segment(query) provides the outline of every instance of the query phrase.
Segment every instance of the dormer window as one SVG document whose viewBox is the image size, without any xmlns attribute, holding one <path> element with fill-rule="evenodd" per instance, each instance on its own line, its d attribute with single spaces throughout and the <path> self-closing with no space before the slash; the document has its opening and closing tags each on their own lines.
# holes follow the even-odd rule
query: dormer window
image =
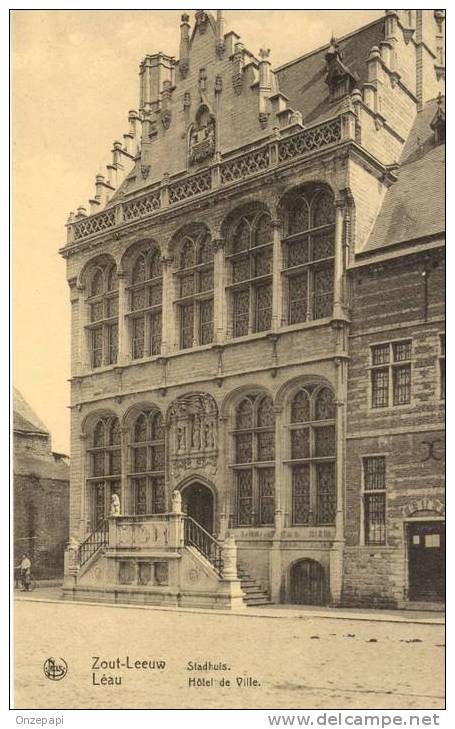
<svg viewBox="0 0 455 729">
<path fill-rule="evenodd" d="M 434 137 L 436 144 L 440 144 L 445 143 L 446 124 L 445 117 L 445 97 L 440 93 L 437 99 L 437 110 L 432 120 L 430 125 L 434 132 Z"/>
</svg>

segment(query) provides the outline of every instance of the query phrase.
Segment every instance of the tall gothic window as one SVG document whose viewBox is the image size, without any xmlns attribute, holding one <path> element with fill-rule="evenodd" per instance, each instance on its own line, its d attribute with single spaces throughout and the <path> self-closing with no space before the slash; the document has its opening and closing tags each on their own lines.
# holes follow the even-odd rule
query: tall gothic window
<svg viewBox="0 0 455 729">
<path fill-rule="evenodd" d="M 235 447 L 235 461 L 234 470 L 236 493 L 236 508 L 235 521 L 238 526 L 247 525 L 270 525 L 274 523 L 275 483 L 275 417 L 271 397 L 250 395 L 241 400 L 236 410 L 234 435 Z"/>
<path fill-rule="evenodd" d="M 272 231 L 270 223 L 270 216 L 264 212 L 243 215 L 232 230 L 230 237 L 230 248 L 228 257 L 231 268 L 231 275 L 230 294 L 232 314 L 232 337 L 244 336 L 256 332 L 271 330 L 272 310 L 272 266 L 273 246 Z"/>
<path fill-rule="evenodd" d="M 335 222 L 333 196 L 328 190 L 309 184 L 288 198 L 285 205 L 286 235 L 284 242 L 284 274 L 286 282 L 285 292 L 287 308 L 287 324 L 293 324 L 332 316 L 333 307 Z"/>
<path fill-rule="evenodd" d="M 165 468 L 165 432 L 161 413 L 157 410 L 151 409 L 140 413 L 134 423 L 131 434 L 130 463 L 130 482 L 134 499 L 134 513 L 139 514 L 151 514 L 164 512 L 165 506 L 164 474 Z"/>
<path fill-rule="evenodd" d="M 292 524 L 313 525 L 326 525 L 333 524 L 335 520 L 336 502 L 335 467 L 335 405 L 332 392 L 327 387 L 319 388 L 307 387 L 298 391 L 291 404 L 290 443 L 290 465 L 292 476 Z"/>
<path fill-rule="evenodd" d="M 185 349 L 200 345 L 208 344 L 213 341 L 213 292 L 214 288 L 213 251 L 210 235 L 205 229 L 193 235 L 186 235 L 180 245 L 176 275 L 177 279 L 177 301 L 180 349 Z"/>
<path fill-rule="evenodd" d="M 90 355 L 90 363 L 92 368 L 98 368 L 116 363 L 118 354 L 118 279 L 115 264 L 111 263 L 97 264 L 93 270 L 89 282 L 89 290 L 87 299 L 89 323 L 87 327 Z"/>
<path fill-rule="evenodd" d="M 121 438 L 119 420 L 114 416 L 106 416 L 98 420 L 91 434 L 91 441 L 88 449 L 89 461 L 89 493 L 91 504 L 91 514 L 92 528 L 96 527 L 109 513 L 111 497 L 114 493 L 120 495 L 121 461 Z"/>
<path fill-rule="evenodd" d="M 159 249 L 155 247 L 150 247 L 141 251 L 134 262 L 131 274 L 131 284 L 129 288 L 129 320 L 131 344 L 131 355 L 133 360 L 160 354 L 162 337 L 162 267 Z"/>
</svg>

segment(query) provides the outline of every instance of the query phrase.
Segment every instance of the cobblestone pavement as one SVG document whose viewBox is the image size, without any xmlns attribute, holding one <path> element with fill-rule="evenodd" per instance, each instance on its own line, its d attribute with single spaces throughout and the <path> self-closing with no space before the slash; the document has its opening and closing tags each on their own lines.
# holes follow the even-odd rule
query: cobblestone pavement
<svg viewBox="0 0 455 729">
<path fill-rule="evenodd" d="M 444 627 L 440 625 L 323 618 L 313 616 L 274 620 L 256 617 L 193 613 L 25 600 L 16 600 L 15 608 L 15 708 L 192 708 L 399 709 L 440 709 L 444 707 Z M 43 664 L 50 657 L 66 659 L 68 674 L 60 681 L 49 680 L 44 675 Z M 110 668 L 93 668 L 94 657 L 116 663 L 118 657 L 123 666 Z M 155 667 L 127 667 L 127 656 L 131 666 L 138 660 L 155 661 Z M 188 670 L 190 666 L 210 662 L 206 670 Z M 157 661 L 165 661 L 165 668 L 158 668 Z"/>
</svg>

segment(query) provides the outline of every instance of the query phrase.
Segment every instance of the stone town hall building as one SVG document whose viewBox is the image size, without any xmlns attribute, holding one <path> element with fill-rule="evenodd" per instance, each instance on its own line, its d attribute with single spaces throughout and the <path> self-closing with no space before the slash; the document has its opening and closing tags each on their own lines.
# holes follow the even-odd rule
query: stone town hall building
<svg viewBox="0 0 455 729">
<path fill-rule="evenodd" d="M 71 543 L 67 552 L 64 595 L 109 600 L 220 606 L 269 601 L 315 604 L 413 605 L 444 600 L 444 413 L 445 353 L 444 326 L 444 12 L 440 10 L 387 10 L 379 20 L 275 69 L 268 49 L 254 55 L 224 23 L 223 14 L 198 10 L 193 17 L 181 15 L 179 59 L 162 52 L 147 55 L 140 65 L 139 109 L 128 113 L 129 129 L 114 145 L 106 176 L 98 174 L 89 213 L 82 206 L 69 218 L 67 243 L 60 252 L 66 258 L 72 317 Z M 303 11 L 294 16 L 305 28 Z"/>
</svg>

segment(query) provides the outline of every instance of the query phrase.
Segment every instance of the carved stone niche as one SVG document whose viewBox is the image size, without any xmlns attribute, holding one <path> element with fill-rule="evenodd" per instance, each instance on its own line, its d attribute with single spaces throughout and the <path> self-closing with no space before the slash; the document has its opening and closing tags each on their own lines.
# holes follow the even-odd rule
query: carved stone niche
<svg viewBox="0 0 455 729">
<path fill-rule="evenodd" d="M 174 478 L 180 478 L 184 472 L 192 470 L 197 471 L 204 470 L 211 476 L 215 475 L 217 469 L 218 449 L 218 409 L 214 398 L 206 393 L 192 393 L 180 397 L 171 404 L 168 413 L 168 419 L 170 430 L 170 460 L 171 472 Z"/>
</svg>

